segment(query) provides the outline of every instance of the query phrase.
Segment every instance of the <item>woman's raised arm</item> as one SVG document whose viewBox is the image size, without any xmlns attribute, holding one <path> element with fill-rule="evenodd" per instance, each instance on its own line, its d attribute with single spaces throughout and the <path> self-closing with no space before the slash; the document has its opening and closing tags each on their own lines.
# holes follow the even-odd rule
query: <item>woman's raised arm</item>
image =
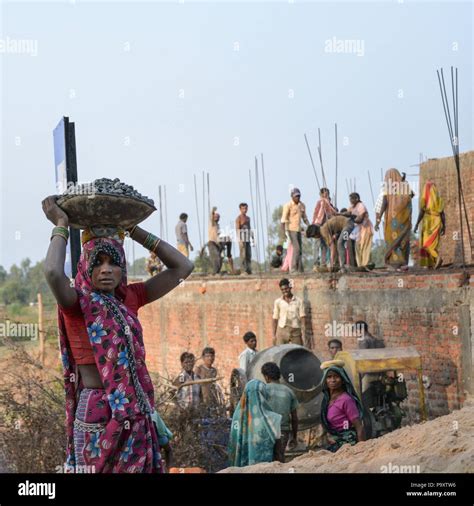
<svg viewBox="0 0 474 506">
<path fill-rule="evenodd" d="M 130 237 L 137 242 L 141 244 L 151 251 L 154 251 L 167 268 L 165 271 L 154 276 L 145 282 L 147 301 L 149 303 L 163 296 L 184 281 L 190 275 L 194 268 L 194 264 L 176 249 L 164 241 L 157 238 L 138 226 L 131 229 L 130 233 Z"/>
<path fill-rule="evenodd" d="M 44 265 L 44 271 L 47 282 L 58 304 L 66 307 L 74 305 L 77 299 L 77 294 L 71 283 L 70 279 L 65 275 L 64 269 L 67 243 L 66 238 L 60 235 L 53 235 L 47 253 Z M 43 200 L 42 205 L 43 210 L 48 220 L 58 227 L 62 227 L 67 230 L 69 222 L 67 214 L 57 205 L 55 196 L 50 196 Z"/>
</svg>

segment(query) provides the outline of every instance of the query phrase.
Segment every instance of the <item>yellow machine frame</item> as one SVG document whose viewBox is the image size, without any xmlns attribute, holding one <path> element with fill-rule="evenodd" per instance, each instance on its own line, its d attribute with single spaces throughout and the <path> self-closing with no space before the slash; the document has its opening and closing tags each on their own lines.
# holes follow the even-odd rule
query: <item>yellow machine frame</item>
<svg viewBox="0 0 474 506">
<path fill-rule="evenodd" d="M 344 368 L 351 377 L 355 388 L 360 398 L 361 395 L 361 375 L 368 373 L 377 373 L 391 371 L 412 370 L 416 370 L 418 379 L 419 393 L 422 420 L 426 422 L 427 416 L 422 371 L 422 367 L 421 356 L 413 346 L 407 347 L 386 348 L 368 349 L 359 349 L 343 351 L 338 352 L 335 358 L 345 361 Z"/>
</svg>

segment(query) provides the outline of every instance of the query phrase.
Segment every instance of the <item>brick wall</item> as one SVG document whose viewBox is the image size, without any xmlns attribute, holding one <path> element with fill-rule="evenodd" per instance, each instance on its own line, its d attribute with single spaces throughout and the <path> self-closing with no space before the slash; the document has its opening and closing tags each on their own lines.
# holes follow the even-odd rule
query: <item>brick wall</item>
<svg viewBox="0 0 474 506">
<path fill-rule="evenodd" d="M 354 274 L 338 277 L 328 274 L 315 277 L 295 277 L 295 294 L 304 299 L 308 310 L 314 351 L 320 358 L 327 359 L 325 325 L 332 322 L 343 323 L 366 319 L 372 333 L 384 338 L 387 347 L 414 345 L 423 357 L 424 373 L 431 384 L 427 391 L 429 417 L 437 416 L 461 407 L 465 396 L 464 391 L 471 388 L 472 354 L 471 330 L 474 317 L 472 290 L 473 276 L 465 284 L 462 272 L 453 270 L 441 272 L 418 274 Z M 227 380 L 237 363 L 237 357 L 244 348 L 242 336 L 248 329 L 257 333 L 259 350 L 271 346 L 272 301 L 279 296 L 278 277 L 262 278 L 192 279 L 163 298 L 140 309 L 140 314 L 147 351 L 147 362 L 151 370 L 174 375 L 180 371 L 179 356 L 186 349 L 199 356 L 204 345 L 214 346 L 217 354 L 216 365 Z M 418 413 L 415 376 L 408 373 L 411 412 Z M 342 337 L 345 349 L 357 348 L 356 337 Z"/>
<path fill-rule="evenodd" d="M 427 179 L 435 182 L 441 195 L 445 202 L 446 226 L 446 233 L 441 242 L 440 253 L 445 263 L 460 262 L 462 257 L 461 252 L 460 227 L 458 199 L 457 175 L 453 156 L 439 159 L 432 159 L 420 165 L 420 194 Z M 474 233 L 474 150 L 460 155 L 461 172 L 462 184 L 468 217 L 471 228 L 471 233 Z M 469 264 L 474 262 L 469 245 L 468 233 L 463 213 L 465 262 Z"/>
</svg>

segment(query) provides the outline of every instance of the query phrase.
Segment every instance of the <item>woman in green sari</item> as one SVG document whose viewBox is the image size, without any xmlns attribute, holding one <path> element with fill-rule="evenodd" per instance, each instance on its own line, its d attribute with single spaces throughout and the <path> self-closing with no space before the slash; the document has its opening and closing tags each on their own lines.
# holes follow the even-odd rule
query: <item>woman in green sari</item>
<svg viewBox="0 0 474 506">
<path fill-rule="evenodd" d="M 247 383 L 239 403 L 233 415 L 229 446 L 229 458 L 231 466 L 240 467 L 276 460 L 279 450 L 281 434 L 281 415 L 271 411 L 267 401 L 268 392 L 264 382 L 254 379 Z"/>
</svg>

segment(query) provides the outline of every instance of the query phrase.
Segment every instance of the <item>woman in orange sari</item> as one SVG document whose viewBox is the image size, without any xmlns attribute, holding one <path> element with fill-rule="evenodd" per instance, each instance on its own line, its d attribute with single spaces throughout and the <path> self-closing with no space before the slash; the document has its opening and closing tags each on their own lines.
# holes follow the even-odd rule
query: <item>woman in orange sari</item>
<svg viewBox="0 0 474 506">
<path fill-rule="evenodd" d="M 408 184 L 397 169 L 393 168 L 386 172 L 384 180 L 384 192 L 382 205 L 380 212 L 376 212 L 376 222 L 375 229 L 378 230 L 382 217 L 385 213 L 384 228 L 384 237 L 386 245 L 385 263 L 389 268 L 398 269 L 408 266 L 410 247 L 411 221 L 412 207 L 411 202 L 413 194 Z"/>
<path fill-rule="evenodd" d="M 442 263 L 442 259 L 438 252 L 440 242 L 440 238 L 445 232 L 445 224 L 444 201 L 440 196 L 436 185 L 431 181 L 427 181 L 424 186 L 422 194 L 420 196 L 420 212 L 414 230 L 416 234 L 419 223 L 422 221 L 420 244 L 420 265 L 425 268 L 433 268 L 438 269 Z"/>
</svg>

